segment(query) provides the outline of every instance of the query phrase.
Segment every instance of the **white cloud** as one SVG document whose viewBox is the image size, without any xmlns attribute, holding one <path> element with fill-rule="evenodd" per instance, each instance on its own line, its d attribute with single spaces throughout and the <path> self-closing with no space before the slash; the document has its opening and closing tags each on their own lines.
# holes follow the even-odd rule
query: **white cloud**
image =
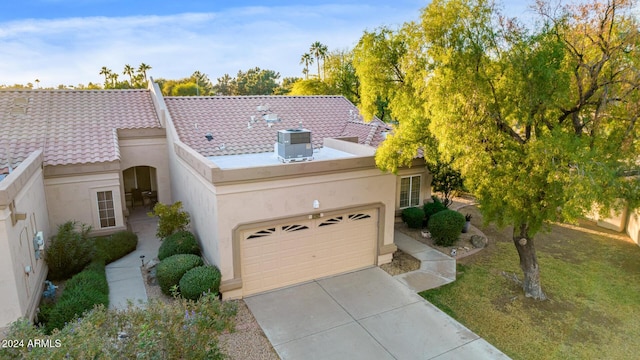
<svg viewBox="0 0 640 360">
<path fill-rule="evenodd" d="M 372 29 L 382 25 L 394 26 L 417 17 L 419 9 L 395 9 L 392 4 L 382 7 L 343 5 L 294 6 L 288 7 L 251 7 L 237 8 L 215 13 L 194 13 L 165 16 L 138 16 L 113 18 L 97 17 L 50 20 L 28 20 L 0 23 L 0 84 L 27 83 L 39 78 L 41 86 L 74 85 L 80 83 L 103 82 L 99 72 L 102 65 L 120 73 L 125 63 L 135 67 L 142 62 L 152 65 L 150 73 L 153 77 L 178 78 L 189 76 L 195 70 L 207 73 L 213 81 L 225 73 L 235 75 L 238 70 L 245 70 L 255 66 L 280 72 L 282 76 L 302 76 L 299 59 L 313 41 L 320 41 L 333 49 L 352 47 L 365 29 Z"/>
</svg>

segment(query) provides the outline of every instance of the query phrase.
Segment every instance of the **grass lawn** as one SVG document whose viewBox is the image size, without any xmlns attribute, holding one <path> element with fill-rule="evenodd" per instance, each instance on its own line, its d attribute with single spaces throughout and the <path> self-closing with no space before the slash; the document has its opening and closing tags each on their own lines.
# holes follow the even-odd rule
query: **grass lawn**
<svg viewBox="0 0 640 360">
<path fill-rule="evenodd" d="M 535 238 L 543 288 L 549 300 L 540 302 L 525 298 L 521 289 L 512 281 L 503 276 L 502 272 L 515 273 L 522 279 L 517 252 L 512 242 L 510 228 L 501 230 L 492 225 L 483 226 L 481 216 L 477 209 L 468 207 L 463 212 L 473 214 L 473 224 L 481 229 L 489 239 L 489 247 L 477 254 L 458 261 L 458 281 L 437 289 L 425 291 L 421 295 L 514 359 L 637 359 L 640 353 L 640 248 L 623 235 L 585 224 L 580 227 L 553 225 L 549 232 L 537 234 Z"/>
</svg>

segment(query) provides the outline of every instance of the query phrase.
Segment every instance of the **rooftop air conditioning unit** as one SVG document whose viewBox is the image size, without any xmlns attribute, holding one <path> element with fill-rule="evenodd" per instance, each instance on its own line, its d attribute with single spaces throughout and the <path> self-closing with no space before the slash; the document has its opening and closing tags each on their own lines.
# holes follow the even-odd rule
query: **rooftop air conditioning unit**
<svg viewBox="0 0 640 360">
<path fill-rule="evenodd" d="M 287 130 L 278 130 L 276 149 L 279 160 L 283 162 L 302 161 L 313 160 L 313 149 L 311 139 L 311 131 L 304 129 L 291 129 Z"/>
</svg>

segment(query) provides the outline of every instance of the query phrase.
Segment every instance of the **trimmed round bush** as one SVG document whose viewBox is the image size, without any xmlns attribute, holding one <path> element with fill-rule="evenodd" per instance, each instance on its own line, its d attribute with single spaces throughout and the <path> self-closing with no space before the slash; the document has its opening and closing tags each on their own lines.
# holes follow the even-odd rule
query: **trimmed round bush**
<svg viewBox="0 0 640 360">
<path fill-rule="evenodd" d="M 191 254 L 177 254 L 164 259 L 157 265 L 156 272 L 156 276 L 160 287 L 163 293 L 170 295 L 171 289 L 174 285 L 178 285 L 181 279 L 185 273 L 195 267 L 203 265 L 203 261 L 199 256 Z"/>
<path fill-rule="evenodd" d="M 424 217 L 424 212 L 422 208 L 416 207 L 407 208 L 402 211 L 402 220 L 411 228 L 422 228 Z"/>
<path fill-rule="evenodd" d="M 441 246 L 451 246 L 457 241 L 462 231 L 465 221 L 465 217 L 459 212 L 447 209 L 439 212 L 431 216 L 430 220 L 428 222 L 428 227 L 435 244 Z"/>
<path fill-rule="evenodd" d="M 424 203 L 423 208 L 427 222 L 430 218 L 432 216 L 437 213 L 442 211 L 447 210 L 447 209 L 443 203 L 438 200 L 434 200 L 434 202 Z"/>
<path fill-rule="evenodd" d="M 177 254 L 190 254 L 199 255 L 201 254 L 199 245 L 195 237 L 191 232 L 185 231 L 179 231 L 171 235 L 170 235 L 163 240 L 158 252 L 158 259 L 161 260 Z"/>
<path fill-rule="evenodd" d="M 199 266 L 191 269 L 185 273 L 179 282 L 180 293 L 182 297 L 193 300 L 197 300 L 206 292 L 218 293 L 221 279 L 221 274 L 219 270 L 216 266 L 208 266 Z"/>
</svg>

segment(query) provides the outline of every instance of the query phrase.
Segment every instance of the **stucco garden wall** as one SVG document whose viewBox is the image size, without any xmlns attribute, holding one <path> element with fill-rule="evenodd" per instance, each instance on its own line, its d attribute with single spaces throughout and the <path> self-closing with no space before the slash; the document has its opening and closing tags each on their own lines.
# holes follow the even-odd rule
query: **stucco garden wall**
<svg viewBox="0 0 640 360">
<path fill-rule="evenodd" d="M 191 215 L 191 229 L 198 239 L 203 251 L 203 256 L 208 263 L 217 265 L 221 270 L 223 279 L 231 274 L 224 272 L 219 253 L 216 228 L 217 214 L 215 195 L 215 188 L 211 181 L 210 175 L 213 164 L 181 142 L 173 125 L 169 118 L 167 110 L 158 85 L 150 81 L 150 87 L 153 101 L 161 123 L 166 127 L 167 156 L 170 176 L 171 202 L 182 201 L 184 209 Z"/>
<path fill-rule="evenodd" d="M 33 240 L 37 232 L 42 231 L 45 240 L 51 235 L 44 189 L 44 179 L 41 167 L 42 161 L 42 151 L 37 151 L 20 164 L 13 173 L 0 182 L 0 295 L 0 328 L 20 317 L 33 318 L 40 299 L 43 283 L 46 277 L 47 269 L 44 259 L 35 259 L 35 250 Z M 19 220 L 13 223 L 11 216 L 10 204 L 14 207 L 14 214 Z"/>
<path fill-rule="evenodd" d="M 636 244 L 640 245 L 640 208 L 633 211 L 629 211 L 629 214 L 626 227 L 626 232 Z"/>
</svg>

